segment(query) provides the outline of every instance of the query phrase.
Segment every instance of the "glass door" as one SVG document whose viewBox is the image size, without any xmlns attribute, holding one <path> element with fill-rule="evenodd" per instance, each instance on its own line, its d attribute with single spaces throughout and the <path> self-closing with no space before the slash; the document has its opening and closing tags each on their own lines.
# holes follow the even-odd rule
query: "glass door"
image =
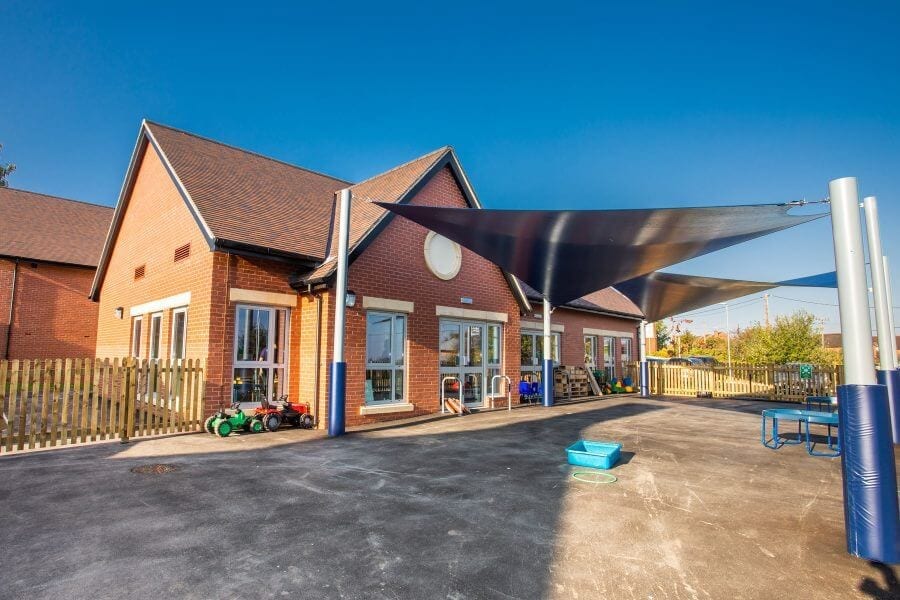
<svg viewBox="0 0 900 600">
<path fill-rule="evenodd" d="M 597 357 L 598 343 L 597 336 L 591 335 L 584 335 L 584 342 L 585 354 L 584 361 L 586 366 L 593 369 L 597 367 Z"/>
<path fill-rule="evenodd" d="M 609 337 L 604 337 L 604 369 L 606 372 L 608 380 L 612 380 L 616 376 L 615 369 L 615 338 Z"/>
<path fill-rule="evenodd" d="M 462 326 L 465 332 L 464 337 L 464 352 L 461 371 L 463 375 L 462 384 L 463 399 L 467 406 L 483 406 L 485 398 L 485 374 L 484 345 L 485 339 L 484 332 L 485 328 L 483 324 L 466 324 Z"/>
<path fill-rule="evenodd" d="M 439 370 L 443 397 L 459 400 L 462 380 L 460 369 L 461 365 L 461 349 L 462 327 L 461 323 L 441 320 L 440 325 L 439 350 L 440 364 Z M 458 379 L 447 379 L 453 377 Z"/>
</svg>

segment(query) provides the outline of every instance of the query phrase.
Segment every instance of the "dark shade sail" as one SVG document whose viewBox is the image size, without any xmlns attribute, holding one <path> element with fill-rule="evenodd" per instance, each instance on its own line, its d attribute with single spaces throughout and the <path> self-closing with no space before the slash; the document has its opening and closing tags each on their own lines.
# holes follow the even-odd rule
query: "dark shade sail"
<svg viewBox="0 0 900 600">
<path fill-rule="evenodd" d="M 413 221 L 454 241 L 517 276 L 558 306 L 597 290 L 702 255 L 822 217 L 829 213 L 799 216 L 789 215 L 791 204 L 688 208 L 616 210 L 558 210 L 552 211 L 473 209 L 463 209 L 382 203 L 378 202 L 379 206 Z"/>
<path fill-rule="evenodd" d="M 645 319 L 651 322 L 721 302 L 782 286 L 837 288 L 836 272 L 832 272 L 779 282 L 762 282 L 703 277 L 660 272 L 656 272 L 615 284 L 615 288 L 635 303 L 645 315 Z"/>
</svg>

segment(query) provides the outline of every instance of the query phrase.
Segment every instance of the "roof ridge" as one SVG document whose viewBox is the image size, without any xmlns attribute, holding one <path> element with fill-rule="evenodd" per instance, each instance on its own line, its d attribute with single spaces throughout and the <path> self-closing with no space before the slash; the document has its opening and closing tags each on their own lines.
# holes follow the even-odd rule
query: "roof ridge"
<svg viewBox="0 0 900 600">
<path fill-rule="evenodd" d="M 279 163 L 289 167 L 327 178 L 344 184 L 353 185 L 353 182 L 302 166 L 294 164 L 253 151 L 181 129 L 146 119 L 143 120 L 146 124 L 164 128 L 182 134 L 192 137 L 253 156 Z"/>
<path fill-rule="evenodd" d="M 19 192 L 46 197 L 51 199 L 97 207 L 107 209 L 112 211 L 115 207 L 102 204 L 58 196 L 20 188 L 4 187 L 0 189 L 0 193 L 4 190 Z"/>
<path fill-rule="evenodd" d="M 369 182 L 405 167 L 417 161 L 425 158 L 431 155 L 441 153 L 441 155 L 449 151 L 453 150 L 452 146 L 446 145 L 426 153 L 387 170 L 376 174 L 351 186 L 351 188 L 356 187 Z M 437 160 L 436 158 L 429 166 L 433 165 Z M 428 169 L 423 170 L 427 171 Z"/>
</svg>

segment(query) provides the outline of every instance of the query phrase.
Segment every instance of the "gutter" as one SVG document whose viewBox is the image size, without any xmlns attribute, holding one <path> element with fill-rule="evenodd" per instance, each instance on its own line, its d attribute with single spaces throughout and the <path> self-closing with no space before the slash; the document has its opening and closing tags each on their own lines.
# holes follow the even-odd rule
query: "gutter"
<svg viewBox="0 0 900 600">
<path fill-rule="evenodd" d="M 13 319 L 15 300 L 17 285 L 17 273 L 20 260 L 16 258 L 14 263 L 14 267 L 11 288 L 11 295 L 10 299 L 8 325 L 6 335 L 6 340 L 4 354 L 4 360 L 9 360 L 9 349 L 11 338 Z"/>
</svg>

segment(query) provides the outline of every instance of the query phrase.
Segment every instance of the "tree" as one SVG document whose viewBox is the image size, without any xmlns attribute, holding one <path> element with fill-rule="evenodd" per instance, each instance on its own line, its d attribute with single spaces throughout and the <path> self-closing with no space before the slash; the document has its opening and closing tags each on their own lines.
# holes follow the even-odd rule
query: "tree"
<svg viewBox="0 0 900 600">
<path fill-rule="evenodd" d="M 658 349 L 662 349 L 669 345 L 671 338 L 670 332 L 668 327 L 664 321 L 658 321 L 654 324 L 655 328 L 655 335 Z"/>
<path fill-rule="evenodd" d="M 6 165 L 0 164 L 0 187 L 4 188 L 8 187 L 8 179 L 9 175 L 13 173 L 16 169 L 16 165 L 11 163 L 7 163 Z M 2 152 L 3 145 L 0 143 L 0 152 Z"/>
<path fill-rule="evenodd" d="M 821 364 L 833 364 L 841 359 L 838 354 L 829 352 L 822 346 L 820 330 L 813 315 L 800 309 L 789 316 L 778 316 L 773 327 L 767 328 L 757 323 L 743 330 L 734 342 L 734 353 L 738 361 L 753 364 L 782 364 L 794 362 Z"/>
</svg>

